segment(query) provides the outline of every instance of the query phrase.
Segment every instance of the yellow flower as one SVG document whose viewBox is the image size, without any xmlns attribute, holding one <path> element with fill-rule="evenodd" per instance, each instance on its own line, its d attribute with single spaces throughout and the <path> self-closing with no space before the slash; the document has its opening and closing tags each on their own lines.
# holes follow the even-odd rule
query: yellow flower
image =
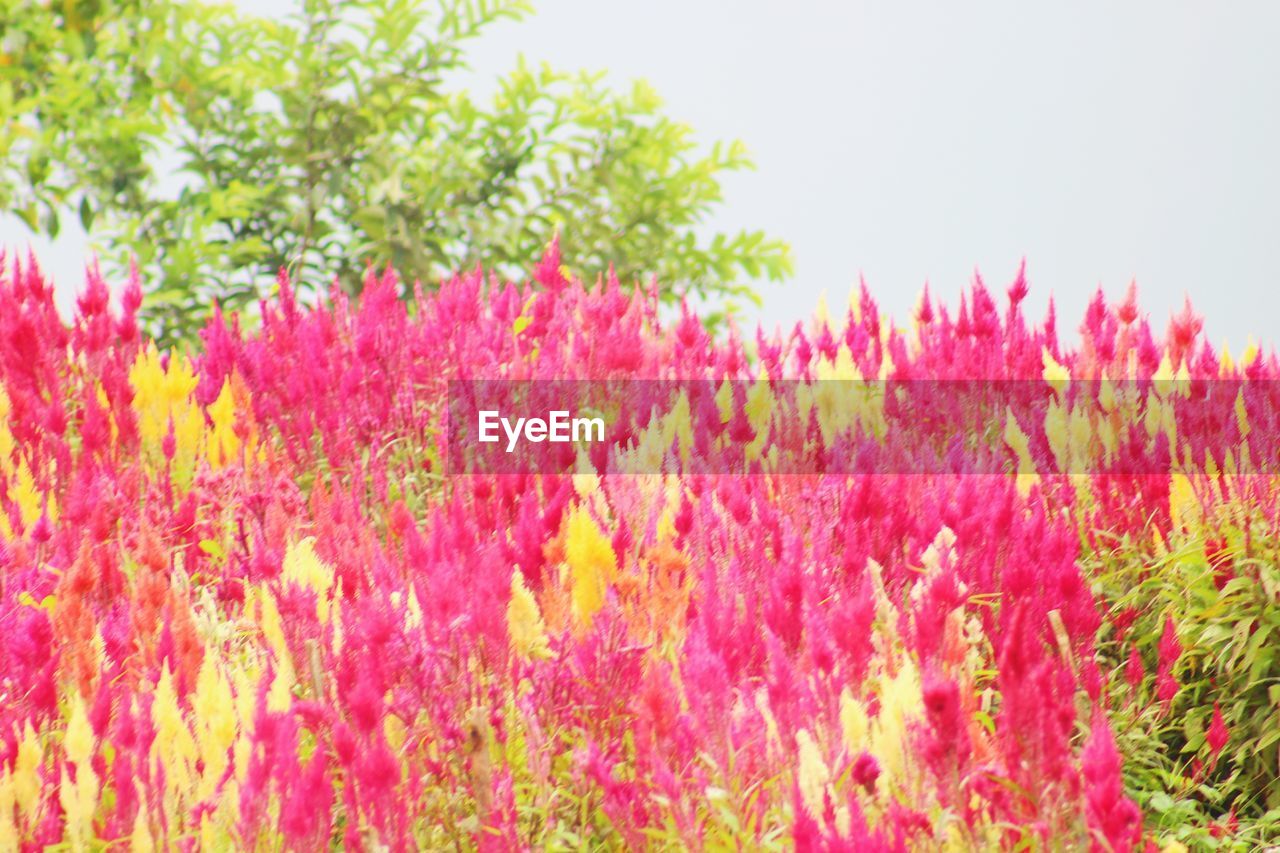
<svg viewBox="0 0 1280 853">
<path fill-rule="evenodd" d="M 57 523 L 57 506 L 53 496 L 41 492 L 36 486 L 33 474 L 26 462 L 22 461 L 18 465 L 15 481 L 10 490 L 11 497 L 18 506 L 22 523 L 25 528 L 30 529 L 47 509 L 51 523 Z"/>
<path fill-rule="evenodd" d="M 865 382 L 863 377 L 847 344 L 841 343 L 834 361 L 823 356 L 816 365 L 816 383 L 803 384 L 798 387 L 796 397 L 798 415 L 805 420 L 816 406 L 819 426 L 825 441 L 830 441 L 833 436 L 856 427 L 865 435 L 881 440 L 887 432 L 888 426 L 884 416 L 884 386 L 878 382 Z"/>
<path fill-rule="evenodd" d="M 1117 402 L 1117 397 L 1114 385 L 1111 381 L 1104 381 L 1099 385 L 1098 392 L 1098 402 L 1100 409 L 1104 412 L 1111 412 L 1116 408 Z"/>
<path fill-rule="evenodd" d="M 87 715 L 83 700 L 78 692 L 75 692 L 70 716 L 64 738 L 64 750 L 68 759 L 79 768 L 88 764 L 94 752 L 95 740 Z"/>
<path fill-rule="evenodd" d="M 183 716 L 169 668 L 165 664 L 155 690 L 152 708 L 152 715 L 156 729 L 156 736 L 152 748 L 152 754 L 164 769 L 168 796 L 175 797 L 190 791 L 197 758 L 197 745 Z"/>
<path fill-rule="evenodd" d="M 1014 452 L 1020 463 L 1024 460 L 1030 461 L 1029 441 L 1011 410 L 1007 414 L 1007 418 L 1004 436 L 1004 441 Z"/>
<path fill-rule="evenodd" d="M 404 624 L 407 631 L 411 633 L 420 629 L 424 623 L 424 616 L 417 593 L 411 588 L 407 595 Z"/>
<path fill-rule="evenodd" d="M 314 550 L 315 537 L 308 537 L 288 547 L 283 561 L 282 572 L 284 581 L 314 592 L 317 597 L 317 616 L 320 621 L 327 624 L 329 617 L 329 593 L 334 584 L 335 578 L 333 569 L 318 558 Z"/>
<path fill-rule="evenodd" d="M 10 471 L 10 458 L 15 447 L 15 443 L 8 424 L 11 405 L 8 397 L 4 390 L 0 387 L 0 474 L 7 475 Z"/>
<path fill-rule="evenodd" d="M 770 706 L 767 689 L 762 687 L 755 693 L 755 705 L 765 724 L 766 740 L 770 747 L 780 751 L 782 747 L 780 731 L 775 717 Z"/>
<path fill-rule="evenodd" d="M 722 424 L 728 424 L 732 418 L 733 412 L 733 386 L 727 379 L 719 385 L 715 396 L 715 400 Z"/>
<path fill-rule="evenodd" d="M 1070 446 L 1070 434 L 1068 426 L 1068 417 L 1066 409 L 1056 399 L 1050 401 L 1044 423 L 1044 429 L 1050 448 L 1060 469 L 1065 469 L 1068 463 Z"/>
<path fill-rule="evenodd" d="M 153 841 L 145 819 L 145 809 L 138 810 L 130 838 L 130 849 L 136 853 L 149 853 L 155 849 Z"/>
<path fill-rule="evenodd" d="M 1248 419 L 1247 410 L 1243 393 L 1243 389 L 1238 391 L 1234 407 L 1238 429 L 1243 440 L 1250 433 L 1251 429 Z"/>
<path fill-rule="evenodd" d="M 569 516 L 565 546 L 566 560 L 571 574 L 573 607 L 580 620 L 585 624 L 589 624 L 593 616 L 603 605 L 606 588 L 617 572 L 616 555 L 610 542 L 588 511 L 579 506 L 574 508 Z"/>
<path fill-rule="evenodd" d="M 1016 478 L 1016 486 L 1019 494 L 1025 497 L 1030 491 L 1032 486 L 1039 480 L 1029 448 L 1029 439 L 1020 426 L 1013 413 L 1010 409 L 1007 413 L 1006 427 L 1004 434 L 1004 441 L 1016 455 L 1018 468 Z"/>
<path fill-rule="evenodd" d="M 675 519 L 684 496 L 683 484 L 678 476 L 669 474 L 659 481 L 657 478 L 646 478 L 646 482 L 654 485 L 651 497 L 645 496 L 656 504 L 660 501 L 663 508 L 659 516 L 656 527 L 656 537 L 661 542 L 669 542 L 676 537 Z"/>
<path fill-rule="evenodd" d="M 511 598 L 507 611 L 507 620 L 511 644 L 516 653 L 526 658 L 544 657 L 549 654 L 545 626 L 535 598 L 524 583 L 522 573 L 518 569 L 513 574 L 511 588 Z"/>
<path fill-rule="evenodd" d="M 1049 349 L 1045 347 L 1042 352 L 1043 366 L 1043 378 L 1053 388 L 1056 393 L 1061 394 L 1069 382 L 1071 377 L 1068 369 L 1056 361 Z"/>
<path fill-rule="evenodd" d="M 19 744 L 12 777 L 12 782 L 15 800 L 20 811 L 29 817 L 33 816 L 39 803 L 41 783 L 39 770 L 43 760 L 43 752 L 36 734 L 29 721 L 25 724 L 23 738 Z"/>
<path fill-rule="evenodd" d="M 214 850 L 219 848 L 214 830 L 214 824 L 207 812 L 201 815 L 200 830 L 200 834 L 201 842 L 200 849 L 205 850 Z M 234 782 L 229 786 L 232 790 L 223 799 L 223 803 L 234 802 L 234 794 L 235 784 Z"/>
<path fill-rule="evenodd" d="M 825 812 L 825 796 L 830 777 L 829 769 L 823 759 L 820 749 L 807 730 L 801 729 L 795 734 L 798 750 L 798 769 L 797 782 L 804 805 L 812 817 L 821 818 Z"/>
<path fill-rule="evenodd" d="M 847 686 L 841 692 L 839 713 L 844 744 L 849 753 L 856 754 L 864 748 L 869 731 L 870 721 L 864 705 L 854 697 Z"/>
<path fill-rule="evenodd" d="M 134 391 L 133 406 L 138 415 L 139 432 L 144 448 L 151 454 L 159 453 L 172 424 L 175 442 L 173 463 L 177 481 L 184 486 L 193 474 L 195 462 L 205 442 L 205 415 L 191 397 L 199 383 L 190 362 L 184 355 L 172 354 L 166 369 L 154 344 L 150 345 L 137 356 L 128 378 Z"/>
<path fill-rule="evenodd" d="M 669 412 L 661 422 L 662 445 L 667 449 L 674 443 L 679 450 L 682 459 L 687 462 L 690 452 L 694 445 L 692 426 L 691 408 L 686 391 L 682 390 L 673 403 Z"/>
<path fill-rule="evenodd" d="M 230 380 L 226 380 L 216 400 L 208 409 L 209 416 L 213 426 L 208 441 L 208 456 L 213 467 L 218 468 L 234 460 L 239 453 L 241 442 L 235 431 L 236 413 Z"/>
<path fill-rule="evenodd" d="M 1251 337 L 1247 339 L 1245 350 L 1242 355 L 1240 363 L 1241 367 L 1248 367 L 1256 360 L 1259 354 L 1259 348 L 1256 342 Z"/>
<path fill-rule="evenodd" d="M 340 613 L 341 603 L 343 598 L 341 581 L 338 581 L 332 603 L 331 620 L 333 632 L 332 639 L 332 651 L 336 655 L 341 653 L 344 640 L 343 621 Z"/>
<path fill-rule="evenodd" d="M 59 801 L 63 808 L 66 830 L 73 849 L 85 849 L 92 836 L 92 827 L 93 815 L 96 809 L 98 792 L 98 780 L 90 766 L 77 766 L 74 781 L 70 778 L 65 764 L 61 770 L 61 777 L 59 791 Z"/>
<path fill-rule="evenodd" d="M 1171 525 L 1174 530 L 1190 529 L 1198 516 L 1200 505 L 1189 478 L 1185 473 L 1174 472 L 1171 476 L 1169 493 Z"/>
<path fill-rule="evenodd" d="M 215 653 L 206 652 L 198 675 L 193 705 L 196 728 L 195 735 L 200 758 L 204 766 L 198 799 L 206 799 L 214 793 L 229 761 L 228 752 L 235 740 L 237 732 L 237 719 L 234 699 L 229 682 L 217 664 Z"/>
<path fill-rule="evenodd" d="M 922 689 L 915 665 L 907 659 L 893 677 L 881 685 L 879 692 L 880 707 L 877 715 L 871 726 L 869 739 L 871 752 L 881 766 L 883 784 L 901 780 L 906 767 L 907 741 L 912 721 L 918 716 L 923 704 Z"/>
<path fill-rule="evenodd" d="M 0 851 L 12 851 L 20 849 L 14 810 L 14 802 L 15 798 L 12 781 L 7 772 L 0 770 Z"/>
<path fill-rule="evenodd" d="M 273 654 L 276 668 L 276 674 L 268 695 L 268 709 L 276 714 L 288 710 L 292 703 L 292 689 L 295 682 L 295 672 L 289 650 L 283 634 L 281 617 L 274 597 L 264 584 L 260 597 L 262 613 L 260 622 L 264 637 Z"/>
<path fill-rule="evenodd" d="M 819 331 L 824 327 L 835 329 L 834 324 L 830 315 L 830 311 L 828 305 L 827 291 L 825 289 L 819 293 L 814 312 L 815 331 Z"/>
<path fill-rule="evenodd" d="M 65 812 L 67 830 L 74 849 L 83 847 L 92 836 L 92 822 L 98 799 L 99 782 L 92 768 L 91 759 L 95 750 L 95 740 L 87 715 L 83 700 L 77 691 L 74 697 L 63 743 L 64 751 L 75 770 L 74 783 L 68 776 L 67 766 L 63 765 L 59 798 Z"/>
<path fill-rule="evenodd" d="M 571 476 L 575 492 L 581 500 L 588 500 L 591 495 L 598 491 L 600 486 L 600 479 L 590 458 L 583 450 L 579 450 L 575 459 L 575 473 Z"/>
</svg>

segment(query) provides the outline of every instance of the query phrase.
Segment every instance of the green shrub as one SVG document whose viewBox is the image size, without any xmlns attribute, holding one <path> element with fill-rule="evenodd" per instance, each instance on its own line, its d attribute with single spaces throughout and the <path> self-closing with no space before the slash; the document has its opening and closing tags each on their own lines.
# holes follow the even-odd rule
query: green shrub
<svg viewBox="0 0 1280 853">
<path fill-rule="evenodd" d="M 409 283 L 473 265 L 481 259 L 499 274 L 515 275 L 539 256 L 547 235 L 560 228 L 566 256 L 594 271 L 613 263 L 624 282 L 656 275 L 669 296 L 681 292 L 751 297 L 752 280 L 780 280 L 791 270 L 788 248 L 759 231 L 705 235 L 698 226 L 721 199 L 720 176 L 752 166 L 742 143 L 697 146 L 690 128 L 663 115 L 657 94 L 643 82 L 617 93 L 597 74 L 568 74 L 518 61 L 487 104 L 459 89 L 454 77 L 464 66 L 466 43 L 495 21 L 525 15 L 526 0 L 306 0 L 288 20 L 264 19 L 206 2 L 74 2 L 45 5 L 23 0 L 1 0 L 0 5 L 0 210 L 18 213 L 33 229 L 56 236 L 62 217 L 75 210 L 118 270 L 136 254 L 150 288 L 150 314 L 164 339 L 190 335 L 215 297 L 230 309 L 252 303 L 269 289 L 280 267 L 290 267 L 295 282 L 326 289 L 332 275 L 351 292 L 359 289 L 366 263 L 392 263 Z M 182 178 L 176 194 L 161 184 L 169 170 Z"/>
</svg>

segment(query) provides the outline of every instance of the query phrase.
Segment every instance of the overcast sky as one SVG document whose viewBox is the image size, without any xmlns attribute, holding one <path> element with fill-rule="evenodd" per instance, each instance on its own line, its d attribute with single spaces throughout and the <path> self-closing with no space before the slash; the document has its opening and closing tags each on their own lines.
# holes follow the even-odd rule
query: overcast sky
<svg viewBox="0 0 1280 853">
<path fill-rule="evenodd" d="M 618 82 L 644 76 L 664 95 L 669 113 L 695 126 L 702 140 L 739 137 L 753 150 L 759 169 L 726 179 L 726 201 L 710 228 L 761 227 L 792 242 L 798 265 L 792 282 L 763 287 L 764 309 L 753 314 L 770 326 L 808 317 L 823 290 L 832 305 L 842 304 L 861 274 L 884 307 L 904 318 L 925 282 L 952 302 L 976 271 L 1002 291 L 1025 256 L 1037 312 L 1051 290 L 1059 302 L 1060 330 L 1075 331 L 1087 299 L 1099 284 L 1115 299 L 1136 278 L 1146 308 L 1161 327 L 1186 293 L 1206 316 L 1215 343 L 1228 337 L 1237 351 L 1249 332 L 1271 344 L 1280 333 L 1280 2 L 1125 2 L 1025 3 L 1008 0 L 961 3 L 701 0 L 544 0 L 531 20 L 496 26 L 471 49 L 472 83 L 480 88 L 514 64 L 517 53 L 564 68 L 607 68 Z M 78 279 L 84 251 L 74 235 L 43 255 L 62 286 Z M 26 241 L 22 227 L 0 223 L 0 242 Z M 289 3 L 254 2 L 254 10 L 289 8 Z"/>
</svg>

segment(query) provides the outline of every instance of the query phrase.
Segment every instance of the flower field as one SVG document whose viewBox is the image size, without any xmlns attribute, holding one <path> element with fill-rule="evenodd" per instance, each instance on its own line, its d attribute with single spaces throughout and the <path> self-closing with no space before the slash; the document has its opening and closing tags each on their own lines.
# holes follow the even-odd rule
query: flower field
<svg viewBox="0 0 1280 853">
<path fill-rule="evenodd" d="M 923 300 L 914 317 L 892 323 L 864 290 L 848 311 L 778 336 L 711 334 L 688 308 L 670 317 L 650 291 L 571 277 L 553 245 L 523 286 L 466 274 L 403 301 L 394 276 L 370 276 L 359 299 L 299 300 L 285 277 L 255 324 L 215 312 L 192 351 L 159 352 L 140 331 L 141 283 L 130 281 L 117 302 L 92 273 L 69 327 L 56 314 L 52 289 L 32 263 L 5 260 L 0 291 L 0 849 L 559 849 L 564 847 L 837 850 L 1258 848 L 1280 832 L 1280 622 L 1275 453 L 1280 440 L 1280 360 L 1253 350 L 1235 359 L 1206 345 L 1190 309 L 1155 331 L 1133 300 L 1095 300 L 1069 344 L 1048 321 L 1023 316 L 1024 279 L 997 296 L 977 283 L 954 309 Z M 451 380 L 703 380 L 747 390 L 696 406 L 631 412 L 605 445 L 522 474 L 450 471 L 446 421 Z M 989 423 L 940 396 L 909 430 L 884 398 L 833 404 L 769 393 L 772 382 L 1008 381 L 1026 395 Z M 780 470 L 771 449 L 784 421 L 803 424 L 798 459 L 875 458 L 874 471 Z M 938 453 L 952 468 L 921 473 L 911 460 Z M 615 461 L 645 457 L 649 469 L 600 474 Z"/>
</svg>

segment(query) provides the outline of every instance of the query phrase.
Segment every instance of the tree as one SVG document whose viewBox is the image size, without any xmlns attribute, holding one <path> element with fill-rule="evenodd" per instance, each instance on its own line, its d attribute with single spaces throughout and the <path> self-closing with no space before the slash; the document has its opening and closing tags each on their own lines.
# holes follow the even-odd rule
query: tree
<svg viewBox="0 0 1280 853">
<path fill-rule="evenodd" d="M 700 147 L 687 126 L 663 116 L 657 94 L 641 81 L 618 93 L 596 73 L 569 74 L 520 62 L 501 82 L 490 104 L 450 85 L 450 74 L 464 67 L 464 45 L 496 20 L 526 15 L 526 0 L 306 0 L 287 21 L 258 18 L 226 5 L 138 0 L 0 1 L 0 209 L 17 212 L 34 229 L 56 236 L 60 218 L 75 211 L 95 238 L 105 238 L 105 261 L 119 268 L 134 254 L 152 286 L 149 309 L 160 335 L 171 340 L 191 333 L 214 299 L 234 309 L 257 300 L 284 265 L 306 286 L 326 288 L 332 275 L 348 290 L 358 290 L 366 264 L 390 262 L 408 280 L 430 281 L 447 271 L 481 262 L 502 274 L 519 275 L 558 228 L 566 256 L 585 269 L 601 270 L 612 262 L 623 281 L 657 275 L 666 292 L 750 297 L 750 279 L 780 280 L 791 271 L 787 245 L 756 230 L 701 239 L 696 228 L 721 199 L 720 175 L 752 166 L 741 142 Z M 160 177 L 168 170 L 181 175 L 181 189 L 166 192 Z"/>
</svg>

